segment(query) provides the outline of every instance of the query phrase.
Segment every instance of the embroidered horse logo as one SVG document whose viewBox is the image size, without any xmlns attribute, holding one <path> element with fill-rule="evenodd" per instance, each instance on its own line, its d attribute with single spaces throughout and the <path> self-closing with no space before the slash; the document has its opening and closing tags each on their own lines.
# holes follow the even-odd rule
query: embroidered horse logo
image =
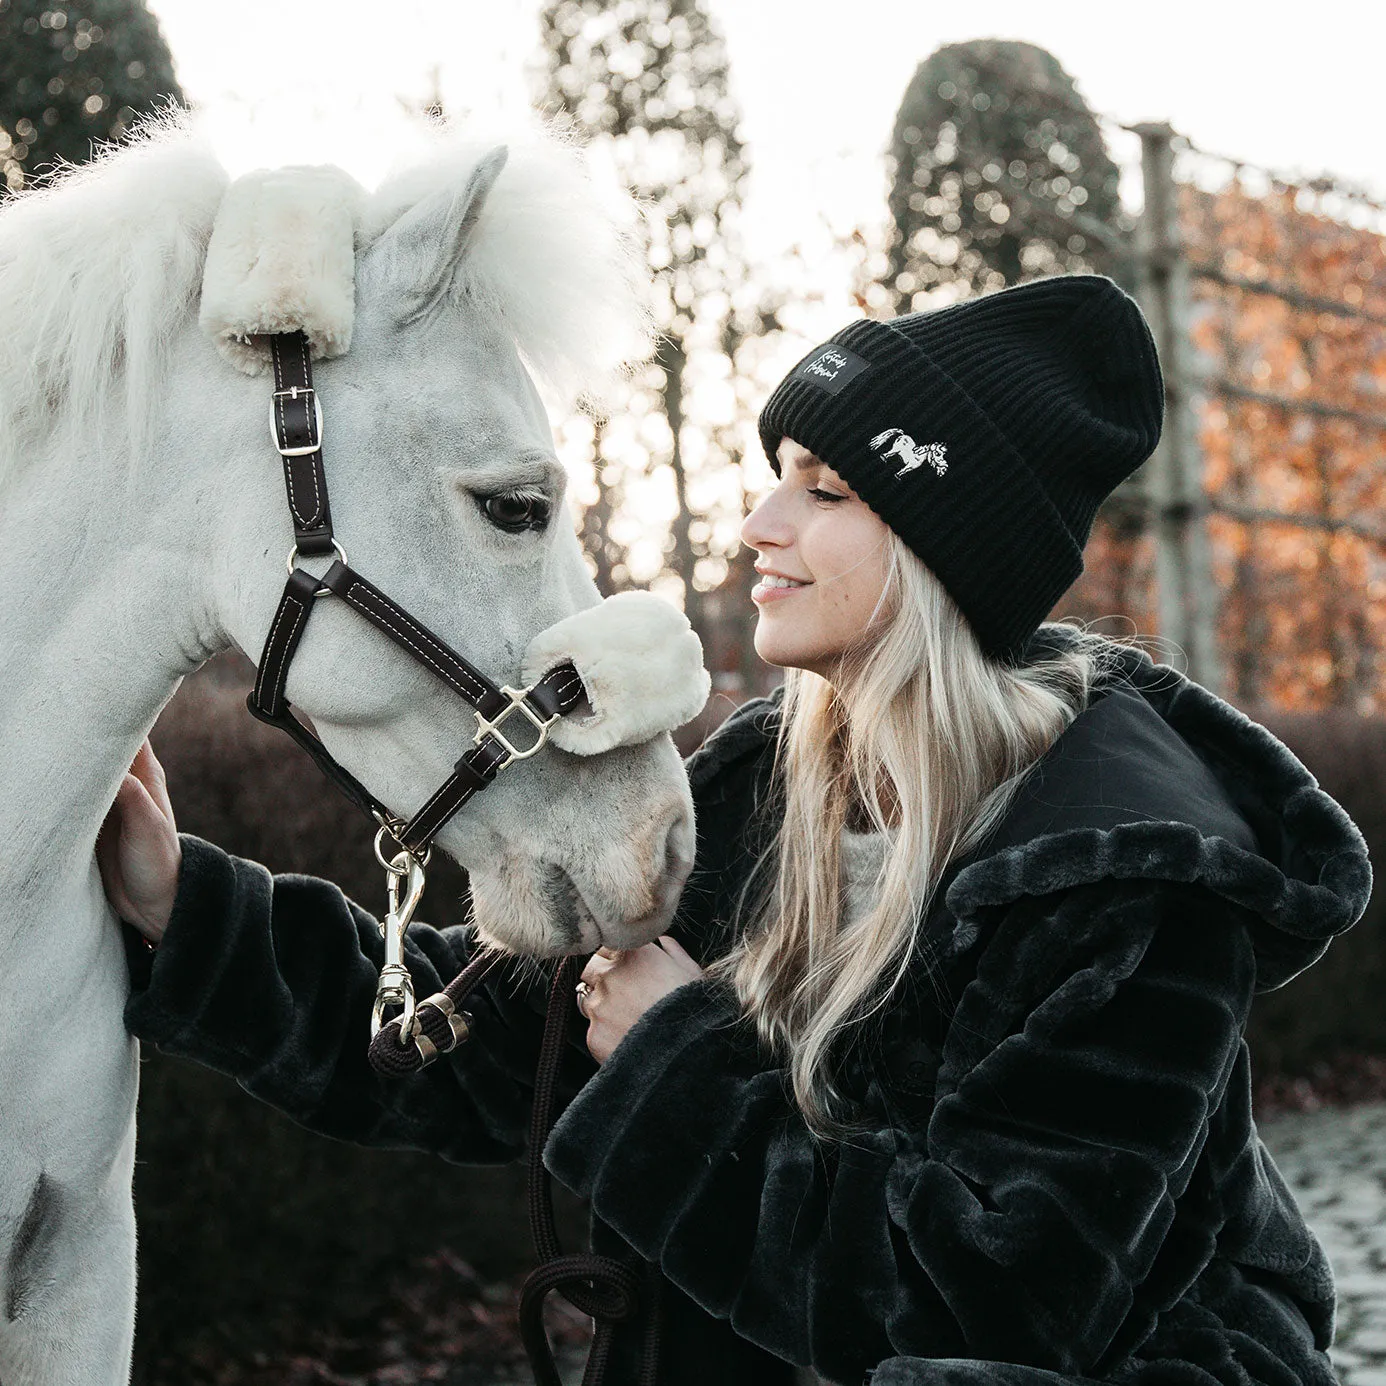
<svg viewBox="0 0 1386 1386">
<path fill-rule="evenodd" d="M 932 467 L 938 476 L 942 476 L 947 471 L 946 445 L 938 442 L 916 444 L 910 436 L 898 428 L 892 428 L 872 438 L 870 446 L 875 449 L 883 449 L 880 454 L 883 461 L 895 457 L 904 463 L 894 475 L 898 478 L 926 464 Z"/>
</svg>

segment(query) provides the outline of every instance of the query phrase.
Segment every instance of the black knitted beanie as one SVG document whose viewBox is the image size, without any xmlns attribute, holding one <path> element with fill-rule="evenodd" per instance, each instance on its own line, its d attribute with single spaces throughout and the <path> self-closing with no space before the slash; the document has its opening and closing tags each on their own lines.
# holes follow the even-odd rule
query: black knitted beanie
<svg viewBox="0 0 1386 1386">
<path fill-rule="evenodd" d="M 1153 452 L 1160 435 L 1165 394 L 1154 340 L 1137 304 L 1104 276 L 1070 275 L 1037 280 L 948 307 L 882 322 L 854 321 L 807 355 L 777 386 L 759 416 L 760 439 L 778 476 L 777 446 L 787 435 L 834 469 L 930 568 L 962 610 L 987 653 L 1014 663 L 1038 625 L 1082 571 L 1082 552 L 1100 502 Z"/>
</svg>

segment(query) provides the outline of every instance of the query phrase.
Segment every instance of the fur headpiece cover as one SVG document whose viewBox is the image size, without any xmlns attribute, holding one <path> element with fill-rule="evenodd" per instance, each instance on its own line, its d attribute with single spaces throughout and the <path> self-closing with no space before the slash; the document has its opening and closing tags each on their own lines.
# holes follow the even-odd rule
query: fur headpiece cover
<svg viewBox="0 0 1386 1386">
<path fill-rule="evenodd" d="M 271 353 L 263 335 L 303 330 L 315 359 L 341 356 L 350 346 L 354 316 L 355 236 L 366 194 L 344 171 L 332 166 L 303 166 L 257 171 L 241 177 L 228 188 L 215 219 L 205 263 L 199 320 L 228 361 L 249 375 L 268 371 Z"/>
</svg>

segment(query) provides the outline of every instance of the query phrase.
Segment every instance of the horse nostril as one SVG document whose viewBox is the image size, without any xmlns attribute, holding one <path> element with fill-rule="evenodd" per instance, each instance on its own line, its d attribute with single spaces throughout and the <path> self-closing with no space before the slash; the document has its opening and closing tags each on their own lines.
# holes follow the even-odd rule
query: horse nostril
<svg viewBox="0 0 1386 1386">
<path fill-rule="evenodd" d="M 694 828 L 692 815 L 686 806 L 680 802 L 666 832 L 663 862 L 663 876 L 666 881 L 676 881 L 680 888 L 692 867 L 694 855 Z"/>
</svg>

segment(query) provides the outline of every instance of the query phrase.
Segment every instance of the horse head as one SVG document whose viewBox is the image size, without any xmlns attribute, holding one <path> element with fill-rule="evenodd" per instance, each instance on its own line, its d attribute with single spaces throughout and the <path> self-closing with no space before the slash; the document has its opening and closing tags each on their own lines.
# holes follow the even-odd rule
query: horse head
<svg viewBox="0 0 1386 1386">
<path fill-rule="evenodd" d="M 185 399 L 165 446 L 217 457 L 219 530 L 212 584 L 216 614 L 228 638 L 255 658 L 271 625 L 293 536 L 276 452 L 267 439 L 263 333 L 301 325 L 321 357 L 315 368 L 333 524 L 353 566 L 498 684 L 522 686 L 526 657 L 543 633 L 600 602 L 572 524 L 566 481 L 531 368 L 580 379 L 616 336 L 638 338 L 638 296 L 618 229 L 601 212 L 572 151 L 549 144 L 509 158 L 504 148 L 445 151 L 369 196 L 336 170 L 287 168 L 228 189 L 214 229 L 203 286 L 201 339 L 192 330 L 173 356 L 169 396 Z M 469 870 L 477 930 L 489 943 L 535 956 L 642 944 L 667 927 L 693 856 L 692 808 L 684 773 L 664 730 L 584 756 L 555 745 L 508 768 L 441 831 L 438 841 Z M 478 727 L 472 710 L 414 659 L 334 599 L 319 600 L 290 670 L 286 692 L 337 760 L 405 817 L 448 775 Z M 639 649 L 624 667 L 638 675 Z"/>
</svg>

